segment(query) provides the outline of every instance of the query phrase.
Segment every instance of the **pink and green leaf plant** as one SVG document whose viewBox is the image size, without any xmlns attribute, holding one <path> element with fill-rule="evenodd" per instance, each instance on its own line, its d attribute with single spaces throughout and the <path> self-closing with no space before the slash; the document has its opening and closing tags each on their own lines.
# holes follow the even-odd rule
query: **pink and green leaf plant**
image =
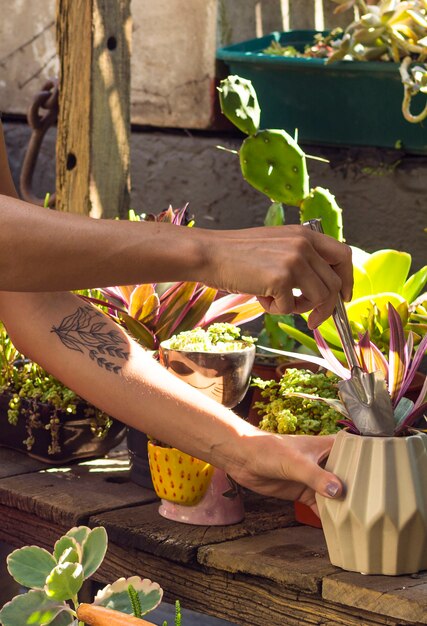
<svg viewBox="0 0 427 626">
<path fill-rule="evenodd" d="M 169 283 L 145 284 L 109 287 L 97 290 L 96 296 L 82 296 L 86 299 L 103 308 L 114 321 L 123 326 L 148 350 L 156 350 L 161 342 L 184 331 L 192 330 L 196 327 L 207 328 L 210 324 L 219 322 L 240 325 L 258 317 L 265 312 L 255 297 L 244 294 L 225 294 L 216 289 L 197 282 L 175 282 Z M 180 226 L 192 227 L 193 222 L 188 216 L 186 206 L 182 209 L 174 209 L 169 208 L 156 216 L 141 216 L 141 221 L 146 219 L 167 222 Z M 135 220 L 139 217 L 134 215 L 131 219 Z"/>
<path fill-rule="evenodd" d="M 427 377 L 417 398 L 414 402 L 405 396 L 427 350 L 427 334 L 422 338 L 418 345 L 414 347 L 414 340 L 412 331 L 405 337 L 404 327 L 401 318 L 390 302 L 388 308 L 388 320 L 390 331 L 390 339 L 388 355 L 384 355 L 382 351 L 371 341 L 367 331 L 356 342 L 356 348 L 362 369 L 366 372 L 381 371 L 384 375 L 394 410 L 395 424 L 394 436 L 406 434 L 420 417 L 427 415 Z M 270 352 L 299 358 L 318 365 L 332 372 L 342 379 L 350 379 L 352 372 L 339 361 L 317 328 L 314 332 L 315 340 L 319 351 L 322 356 L 308 355 L 278 350 L 266 349 Z M 340 423 L 353 433 L 359 434 L 343 402 L 334 400 L 334 409 L 340 412 L 344 418 Z M 326 402 L 324 398 L 302 394 L 295 394 L 311 399 Z"/>
</svg>

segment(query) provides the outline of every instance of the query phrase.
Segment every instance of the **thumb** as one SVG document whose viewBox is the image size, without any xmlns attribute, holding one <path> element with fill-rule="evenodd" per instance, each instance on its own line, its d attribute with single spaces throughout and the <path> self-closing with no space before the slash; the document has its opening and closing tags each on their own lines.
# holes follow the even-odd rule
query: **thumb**
<svg viewBox="0 0 427 626">
<path fill-rule="evenodd" d="M 341 496 L 343 492 L 343 485 L 336 475 L 322 468 L 314 462 L 306 467 L 306 477 L 301 480 L 313 489 L 318 494 L 328 498 L 337 498 Z"/>
</svg>

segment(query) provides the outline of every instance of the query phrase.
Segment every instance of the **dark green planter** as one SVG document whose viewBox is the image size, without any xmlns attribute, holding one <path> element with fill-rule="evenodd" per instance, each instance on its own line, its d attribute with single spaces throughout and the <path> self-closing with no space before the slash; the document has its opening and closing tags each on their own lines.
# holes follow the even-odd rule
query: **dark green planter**
<svg viewBox="0 0 427 626">
<path fill-rule="evenodd" d="M 403 117 L 401 110 L 403 91 L 398 67 L 396 63 L 342 61 L 328 66 L 323 59 L 289 58 L 268 55 L 261 53 L 274 39 L 284 45 L 292 45 L 302 51 L 318 31 L 306 30 L 275 33 L 217 50 L 217 58 L 225 63 L 229 72 L 251 80 L 257 93 L 262 111 L 261 128 L 283 128 L 292 135 L 297 128 L 299 143 L 326 145 L 357 146 L 372 146 L 388 148 L 398 147 L 409 153 L 427 154 L 427 125 L 409 123 Z M 418 113 L 424 105 L 426 96 L 418 95 L 413 101 L 411 110 Z"/>
</svg>

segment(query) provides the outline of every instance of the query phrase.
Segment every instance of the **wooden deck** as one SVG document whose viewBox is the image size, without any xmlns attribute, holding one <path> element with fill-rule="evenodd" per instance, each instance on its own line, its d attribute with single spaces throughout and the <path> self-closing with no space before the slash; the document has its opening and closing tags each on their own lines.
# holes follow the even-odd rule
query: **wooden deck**
<svg viewBox="0 0 427 626">
<path fill-rule="evenodd" d="M 124 451 L 105 459 L 56 468 L 48 466 L 15 452 L 0 447 L 0 540 L 15 546 L 34 544 L 50 549 L 60 534 L 77 524 L 104 525 L 109 535 L 109 548 L 103 566 L 97 573 L 99 582 L 108 583 L 121 576 L 140 575 L 159 582 L 165 591 L 165 599 L 172 601 L 179 598 L 183 607 L 222 618 L 243 626 L 361 626 L 396 626 L 427 624 L 427 572 L 414 576 L 393 577 L 360 575 L 343 571 L 330 564 L 322 531 L 299 525 L 294 521 L 292 504 L 247 493 L 245 498 L 246 518 L 242 523 L 227 527 L 198 527 L 169 522 L 157 514 L 158 503 L 153 492 L 129 482 L 127 456 Z"/>
</svg>

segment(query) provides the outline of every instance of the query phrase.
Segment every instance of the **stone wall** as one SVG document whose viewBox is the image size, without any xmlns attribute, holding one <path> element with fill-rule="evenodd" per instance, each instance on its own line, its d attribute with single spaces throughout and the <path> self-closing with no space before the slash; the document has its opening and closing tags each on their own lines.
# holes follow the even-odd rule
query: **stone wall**
<svg viewBox="0 0 427 626">
<path fill-rule="evenodd" d="M 217 229 L 240 228 L 262 225 L 268 202 L 265 196 L 251 188 L 242 178 L 237 156 L 217 149 L 218 144 L 234 149 L 239 148 L 242 139 L 230 136 L 215 136 L 179 131 L 173 132 L 133 132 L 131 145 L 132 181 L 132 207 L 138 212 L 155 212 L 167 207 L 170 202 L 175 208 L 189 202 L 198 226 Z M 427 159 L 423 157 L 407 157 L 400 159 L 398 153 L 372 149 L 322 149 L 311 147 L 308 152 L 329 158 L 329 164 L 312 161 L 308 163 L 312 186 L 319 185 L 331 189 L 344 211 L 345 234 L 348 242 L 370 251 L 383 248 L 394 248 L 408 251 L 412 254 L 415 269 L 425 264 L 427 235 L 423 230 L 427 223 L 426 180 Z M 54 151 L 55 133 L 52 129 L 45 142 L 35 180 L 35 187 L 40 197 L 54 189 Z M 17 183 L 23 154 L 29 137 L 28 128 L 22 124 L 9 123 L 4 126 L 12 169 Z M 290 208 L 287 214 L 289 223 L 298 221 L 297 209 Z"/>
</svg>

